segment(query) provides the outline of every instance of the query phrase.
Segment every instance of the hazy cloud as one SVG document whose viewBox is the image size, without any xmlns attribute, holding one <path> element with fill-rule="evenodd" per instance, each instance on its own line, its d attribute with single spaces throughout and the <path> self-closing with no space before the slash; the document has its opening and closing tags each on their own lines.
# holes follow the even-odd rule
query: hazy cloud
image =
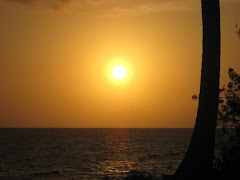
<svg viewBox="0 0 240 180">
<path fill-rule="evenodd" d="M 131 15 L 135 15 L 141 13 L 146 14 L 162 12 L 167 11 L 191 11 L 193 7 L 194 3 L 192 3 L 192 0 L 178 1 L 174 0 L 170 0 L 168 1 L 164 0 L 154 1 L 156 0 L 149 1 L 145 2 L 147 1 L 138 0 L 140 1 L 137 3 L 132 3 L 127 5 L 129 6 L 112 7 L 106 14 L 106 16 L 114 16 L 112 17 L 118 16 Z"/>
<path fill-rule="evenodd" d="M 177 11 L 181 10 L 182 11 L 191 10 L 193 6 L 191 5 L 196 5 L 201 6 L 201 1 L 193 0 L 180 0 L 182 1 L 176 0 L 0 0 L 0 3 L 6 3 L 14 5 L 19 5 L 37 8 L 42 8 L 54 10 L 61 10 L 67 7 L 73 7 L 81 5 L 82 10 L 87 7 L 91 11 L 89 8 L 97 6 L 101 6 L 104 5 L 106 9 L 102 8 L 108 15 L 113 16 L 117 16 L 133 14 L 138 13 L 154 13 L 166 10 L 168 11 L 171 10 Z M 240 0 L 221 0 L 220 3 L 231 3 L 236 4 L 240 3 Z"/>
<path fill-rule="evenodd" d="M 105 4 L 107 3 L 118 6 L 119 5 L 132 6 L 136 6 L 148 4 L 150 3 L 155 4 L 168 4 L 177 3 L 178 5 L 179 0 L 134 0 L 128 1 L 130 0 L 115 0 L 117 1 L 109 0 L 0 0 L 2 2 L 8 3 L 10 4 L 30 6 L 41 7 L 53 9 L 57 9 L 55 10 L 61 9 L 65 6 L 70 5 L 75 5 L 80 3 L 83 4 L 88 3 L 86 4 L 99 5 Z M 194 0 L 184 0 L 180 2 L 187 2 L 192 1 Z"/>
<path fill-rule="evenodd" d="M 74 4 L 78 1 L 76 0 L 3 0 L 4 2 L 15 5 L 21 5 L 33 7 L 40 8 L 44 8 L 56 10 L 60 10 L 67 6 Z"/>
<path fill-rule="evenodd" d="M 94 4 L 101 4 L 105 2 L 107 0 L 87 0 L 89 3 Z"/>
</svg>

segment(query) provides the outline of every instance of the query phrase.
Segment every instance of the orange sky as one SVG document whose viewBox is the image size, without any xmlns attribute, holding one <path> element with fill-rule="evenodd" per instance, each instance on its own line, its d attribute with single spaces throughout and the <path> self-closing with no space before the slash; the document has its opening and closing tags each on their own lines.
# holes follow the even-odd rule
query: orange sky
<svg viewBox="0 0 240 180">
<path fill-rule="evenodd" d="M 200 84 L 202 37 L 201 6 L 200 0 L 142 0 L 80 0 L 1 0 L 0 6 L 0 127 L 101 127 L 172 128 L 193 127 L 195 122 L 197 103 L 191 99 L 191 95 L 199 93 Z M 226 84 L 228 78 L 227 71 L 231 67 L 240 73 L 240 42 L 235 33 L 235 24 L 240 23 L 240 0 L 221 0 L 222 47 L 221 78 L 221 85 Z M 123 64 L 127 70 L 127 77 L 119 83 L 111 77 L 111 68 L 116 64 Z"/>
</svg>

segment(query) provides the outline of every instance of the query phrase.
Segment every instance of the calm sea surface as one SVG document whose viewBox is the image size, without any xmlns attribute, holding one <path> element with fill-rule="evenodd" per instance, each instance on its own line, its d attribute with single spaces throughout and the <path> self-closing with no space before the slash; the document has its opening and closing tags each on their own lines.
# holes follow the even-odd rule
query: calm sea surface
<svg viewBox="0 0 240 180">
<path fill-rule="evenodd" d="M 164 174 L 173 174 L 180 163 L 187 149 L 191 134 L 193 129 L 0 129 L 0 179 L 53 179 L 68 179 L 101 179 L 107 175 L 113 179 L 121 179 L 131 170 L 145 171 L 157 176 Z"/>
</svg>

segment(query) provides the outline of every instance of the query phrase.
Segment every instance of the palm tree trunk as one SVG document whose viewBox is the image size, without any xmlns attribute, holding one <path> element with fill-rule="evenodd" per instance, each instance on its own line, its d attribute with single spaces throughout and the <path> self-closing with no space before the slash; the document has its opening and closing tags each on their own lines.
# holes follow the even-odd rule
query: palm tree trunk
<svg viewBox="0 0 240 180">
<path fill-rule="evenodd" d="M 219 0 L 201 0 L 202 8 L 203 41 L 202 69 L 201 74 L 201 81 L 198 110 L 196 121 L 194 129 L 191 140 L 189 145 L 188 150 L 182 162 L 177 170 L 174 175 L 175 179 L 193 179 L 202 178 L 208 176 L 212 173 L 213 164 L 213 160 L 215 141 L 215 136 L 217 115 L 218 109 L 219 87 L 220 65 L 220 11 Z"/>
</svg>

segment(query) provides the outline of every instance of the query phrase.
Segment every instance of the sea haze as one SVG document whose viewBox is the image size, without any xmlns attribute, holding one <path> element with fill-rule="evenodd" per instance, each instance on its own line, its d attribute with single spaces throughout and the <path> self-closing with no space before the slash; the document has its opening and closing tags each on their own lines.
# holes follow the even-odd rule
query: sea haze
<svg viewBox="0 0 240 180">
<path fill-rule="evenodd" d="M 173 174 L 180 163 L 187 149 L 191 135 L 193 129 L 9 129 L 0 129 L 0 179 L 68 179 L 100 179 L 106 176 L 116 179 L 122 179 L 125 175 L 132 170 L 145 171 L 157 176 L 164 174 Z"/>
</svg>

